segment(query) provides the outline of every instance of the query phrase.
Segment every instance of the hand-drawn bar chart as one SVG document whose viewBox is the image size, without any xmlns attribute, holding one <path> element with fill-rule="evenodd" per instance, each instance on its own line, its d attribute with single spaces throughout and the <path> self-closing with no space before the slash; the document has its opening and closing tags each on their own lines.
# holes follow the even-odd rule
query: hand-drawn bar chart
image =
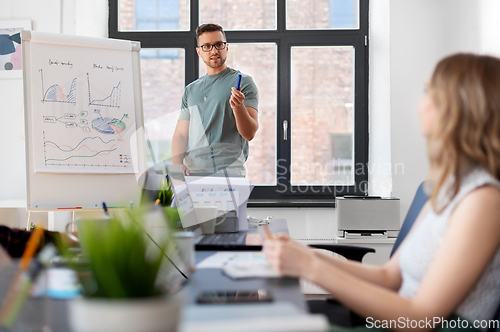
<svg viewBox="0 0 500 332">
<path fill-rule="evenodd" d="M 91 89 L 91 86 L 89 74 L 87 72 L 87 78 L 89 98 L 89 105 L 94 106 L 103 106 L 120 108 L 121 102 L 121 82 L 119 82 L 114 86 L 110 87 L 109 90 L 102 93 L 100 93 L 94 88 Z"/>
<path fill-rule="evenodd" d="M 42 91 L 43 98 L 42 96 L 42 102 L 52 102 L 69 103 L 76 104 L 76 88 L 77 78 L 75 78 L 69 83 L 69 87 L 65 86 L 61 86 L 60 84 L 53 84 L 46 88 L 44 81 L 43 72 L 40 68 L 41 81 Z M 65 89 L 67 92 L 66 94 L 64 93 Z"/>
</svg>

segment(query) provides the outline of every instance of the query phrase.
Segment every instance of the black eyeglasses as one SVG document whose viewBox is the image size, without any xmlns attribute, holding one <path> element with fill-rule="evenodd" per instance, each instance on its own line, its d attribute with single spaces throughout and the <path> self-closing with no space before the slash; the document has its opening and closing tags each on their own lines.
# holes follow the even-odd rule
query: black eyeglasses
<svg viewBox="0 0 500 332">
<path fill-rule="evenodd" d="M 214 46 L 217 50 L 222 50 L 226 47 L 227 43 L 228 42 L 217 42 L 219 43 L 211 44 L 206 44 L 199 46 L 202 50 L 202 51 L 206 52 L 210 52 Z"/>
</svg>

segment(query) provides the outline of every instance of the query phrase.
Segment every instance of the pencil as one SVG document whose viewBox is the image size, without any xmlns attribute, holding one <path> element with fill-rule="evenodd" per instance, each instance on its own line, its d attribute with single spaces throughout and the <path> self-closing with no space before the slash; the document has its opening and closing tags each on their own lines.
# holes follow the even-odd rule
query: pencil
<svg viewBox="0 0 500 332">
<path fill-rule="evenodd" d="M 264 230 L 268 239 L 271 240 L 273 239 L 273 236 L 267 225 L 263 225 Z"/>
<path fill-rule="evenodd" d="M 13 306 L 17 293 L 19 290 L 17 286 L 21 275 L 27 270 L 36 251 L 40 242 L 40 240 L 44 233 L 44 229 L 38 225 L 32 232 L 22 256 L 20 264 L 7 293 L 0 314 L 0 326 L 8 327 L 10 328 L 13 323 L 13 318 L 17 316 L 17 312 L 12 312 L 13 307 L 18 307 L 15 309 L 20 310 L 19 306 Z M 25 296 L 28 294 L 22 294 Z"/>
</svg>

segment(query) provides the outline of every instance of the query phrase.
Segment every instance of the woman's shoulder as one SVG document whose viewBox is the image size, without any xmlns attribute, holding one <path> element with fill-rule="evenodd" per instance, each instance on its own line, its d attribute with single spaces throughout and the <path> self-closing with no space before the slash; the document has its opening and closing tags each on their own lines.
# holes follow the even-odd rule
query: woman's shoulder
<svg viewBox="0 0 500 332">
<path fill-rule="evenodd" d="M 476 188 L 468 193 L 464 198 L 478 205 L 486 207 L 488 206 L 492 206 L 500 208 L 500 187 L 490 183 L 487 183 L 483 185 Z"/>
<path fill-rule="evenodd" d="M 498 179 L 486 169 L 483 167 L 476 167 L 471 170 L 463 177 L 461 182 L 459 192 L 457 193 L 457 197 L 460 201 L 462 197 L 469 196 L 470 193 L 475 192 L 481 192 L 486 189 L 496 191 L 500 190 L 500 180 Z"/>
<path fill-rule="evenodd" d="M 500 181 L 484 168 L 478 167 L 469 172 L 463 179 L 458 192 L 447 209 L 455 215 L 460 214 L 470 214 L 471 219 L 477 220 L 486 218 L 490 219 L 491 215 L 496 213 L 495 217 L 500 221 Z"/>
<path fill-rule="evenodd" d="M 453 213 L 455 217 L 460 216 L 459 218 L 467 220 L 475 227 L 483 228 L 482 227 L 488 228 L 486 224 L 489 224 L 500 231 L 500 182 L 493 177 L 487 180 L 482 176 L 477 176 L 476 180 L 482 178 L 482 180 L 465 192 L 461 196 L 454 209 Z"/>
</svg>

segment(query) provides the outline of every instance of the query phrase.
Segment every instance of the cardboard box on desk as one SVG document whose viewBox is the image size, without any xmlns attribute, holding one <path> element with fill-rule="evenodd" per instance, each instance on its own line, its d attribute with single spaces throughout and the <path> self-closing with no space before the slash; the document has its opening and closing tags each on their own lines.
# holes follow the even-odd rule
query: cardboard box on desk
<svg viewBox="0 0 500 332">
<path fill-rule="evenodd" d="M 186 176 L 186 182 L 194 205 L 207 206 L 217 206 L 220 210 L 227 211 L 236 210 L 239 225 L 239 230 L 248 230 L 247 213 L 247 202 L 253 187 L 248 179 L 239 177 L 228 177 L 213 175 L 208 176 Z"/>
<path fill-rule="evenodd" d="M 388 198 L 359 196 L 353 196 L 349 197 L 338 197 L 336 200 L 336 213 L 338 229 L 337 237 L 341 238 L 394 238 L 398 236 L 400 228 L 400 202 L 399 198 Z"/>
</svg>

